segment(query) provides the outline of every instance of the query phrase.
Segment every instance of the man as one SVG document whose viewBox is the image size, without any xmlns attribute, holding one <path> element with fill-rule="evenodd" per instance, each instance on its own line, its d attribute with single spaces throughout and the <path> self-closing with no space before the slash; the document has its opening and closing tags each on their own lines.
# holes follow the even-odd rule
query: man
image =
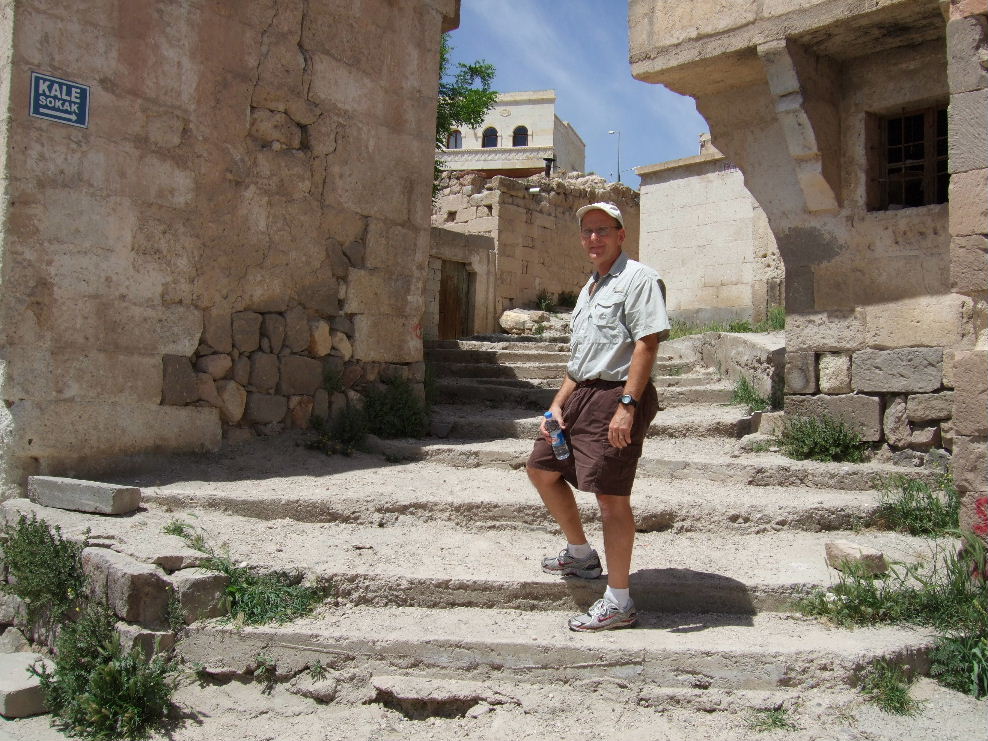
<svg viewBox="0 0 988 741">
<path fill-rule="evenodd" d="M 576 631 L 593 631 L 634 626 L 638 617 L 628 589 L 635 528 L 629 496 L 645 434 L 658 409 L 657 394 L 649 379 L 660 341 L 668 336 L 669 325 L 657 272 L 625 256 L 621 249 L 626 236 L 621 212 L 613 203 L 595 203 L 578 209 L 582 244 L 595 271 L 582 290 L 572 315 L 571 356 L 563 382 L 549 409 L 564 430 L 572 452 L 568 459 L 557 460 L 552 452 L 544 421 L 527 466 L 528 476 L 568 540 L 560 555 L 543 559 L 544 572 L 595 580 L 603 572 L 597 552 L 588 544 L 571 486 L 595 494 L 601 512 L 608 583 L 604 596 L 584 614 L 569 619 L 569 627 Z"/>
</svg>

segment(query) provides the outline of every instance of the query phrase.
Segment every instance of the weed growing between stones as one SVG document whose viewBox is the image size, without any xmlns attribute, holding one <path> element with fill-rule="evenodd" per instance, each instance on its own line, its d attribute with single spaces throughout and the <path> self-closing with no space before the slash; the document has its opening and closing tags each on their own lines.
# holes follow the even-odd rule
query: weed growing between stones
<svg viewBox="0 0 988 741">
<path fill-rule="evenodd" d="M 561 291 L 558 295 L 556 302 L 558 306 L 571 309 L 575 307 L 578 299 L 577 293 L 570 291 Z"/>
<path fill-rule="evenodd" d="M 546 327 L 544 323 L 535 323 L 533 330 L 533 335 L 538 336 L 542 336 L 545 332 Z"/>
<path fill-rule="evenodd" d="M 539 309 L 542 311 L 548 312 L 552 310 L 554 303 L 552 296 L 545 288 L 539 290 L 536 297 L 536 303 Z"/>
<path fill-rule="evenodd" d="M 959 553 L 946 544 L 934 544 L 928 566 L 892 563 L 887 574 L 878 576 L 870 575 L 862 565 L 848 564 L 835 586 L 826 590 L 817 590 L 797 605 L 804 613 L 826 618 L 842 626 L 865 625 L 877 623 L 902 623 L 929 626 L 941 633 L 934 654 L 931 675 L 947 686 L 979 696 L 988 693 L 988 645 L 984 642 L 988 632 L 988 583 L 980 576 L 985 571 L 986 547 L 979 537 L 969 532 L 954 534 L 961 537 L 963 547 Z"/>
<path fill-rule="evenodd" d="M 28 624 L 33 627 L 41 625 L 48 629 L 59 623 L 83 592 L 85 580 L 81 567 L 81 554 L 86 544 L 70 542 L 63 538 L 59 526 L 51 529 L 45 521 L 32 514 L 30 520 L 22 513 L 15 524 L 5 524 L 3 528 L 4 543 L 0 560 L 11 578 L 10 583 L 0 583 L 0 588 L 21 598 L 26 606 Z"/>
<path fill-rule="evenodd" d="M 342 409 L 328 422 L 318 417 L 312 417 L 312 426 L 316 433 L 316 437 L 305 446 L 311 449 L 318 450 L 328 455 L 341 454 L 348 456 L 363 448 L 368 428 L 367 417 L 362 410 L 352 405 L 348 405 Z"/>
<path fill-rule="evenodd" d="M 767 732 L 779 730 L 788 731 L 798 730 L 798 725 L 793 722 L 784 708 L 764 710 L 753 710 L 747 721 L 748 728 L 757 732 Z"/>
<path fill-rule="evenodd" d="M 676 319 L 671 320 L 670 339 L 709 332 L 734 333 L 760 333 L 776 331 L 782 331 L 785 327 L 785 312 L 784 307 L 774 306 L 769 309 L 766 320 L 753 324 L 747 320 L 735 320 L 728 322 L 711 322 L 703 324 L 698 324 Z"/>
<path fill-rule="evenodd" d="M 759 394 L 749 379 L 742 374 L 735 383 L 732 398 L 732 403 L 749 407 L 753 411 L 762 411 L 766 409 L 770 406 L 770 402 Z"/>
<path fill-rule="evenodd" d="M 915 714 L 919 708 L 919 703 L 910 697 L 909 690 L 910 683 L 901 668 L 883 661 L 879 661 L 874 664 L 871 669 L 863 678 L 861 689 L 866 698 L 886 713 L 907 716 Z"/>
<path fill-rule="evenodd" d="M 382 438 L 421 437 L 428 429 L 429 419 L 428 410 L 425 400 L 415 392 L 411 384 L 404 380 L 395 378 L 386 380 L 380 387 L 368 389 L 364 411 L 369 431 Z"/>
<path fill-rule="evenodd" d="M 896 474 L 881 478 L 878 483 L 880 502 L 877 518 L 884 527 L 918 536 L 940 537 L 959 528 L 960 497 L 953 483 L 952 475 L 945 472 L 937 477 L 933 485 L 901 474 Z"/>
<path fill-rule="evenodd" d="M 231 619 L 247 625 L 255 625 L 290 621 L 307 614 L 325 598 L 324 590 L 318 587 L 303 585 L 300 580 L 283 573 L 256 573 L 244 564 L 235 564 L 228 555 L 220 553 L 208 545 L 205 534 L 200 530 L 185 523 L 179 528 L 171 522 L 167 527 L 175 531 L 182 529 L 181 535 L 190 546 L 204 553 L 210 557 L 200 566 L 226 575 L 229 580 L 226 591 Z"/>
<path fill-rule="evenodd" d="M 174 667 L 169 660 L 159 655 L 147 662 L 138 647 L 125 652 L 114 629 L 116 619 L 104 605 L 90 602 L 77 622 L 63 624 L 55 645 L 54 669 L 50 671 L 43 665 L 37 665 L 30 670 L 39 677 L 48 707 L 70 733 L 88 739 L 141 739 L 164 718 L 174 686 Z"/>
<path fill-rule="evenodd" d="M 265 655 L 259 653 L 255 658 L 255 663 L 256 667 L 253 674 L 254 678 L 263 684 L 263 688 L 262 692 L 269 694 L 274 688 L 276 676 L 276 665 L 274 661 Z"/>
<path fill-rule="evenodd" d="M 785 455 L 797 460 L 812 460 L 828 462 L 847 462 L 858 463 L 864 460 L 864 445 L 859 434 L 841 420 L 826 415 L 786 417 L 777 442 Z"/>
</svg>

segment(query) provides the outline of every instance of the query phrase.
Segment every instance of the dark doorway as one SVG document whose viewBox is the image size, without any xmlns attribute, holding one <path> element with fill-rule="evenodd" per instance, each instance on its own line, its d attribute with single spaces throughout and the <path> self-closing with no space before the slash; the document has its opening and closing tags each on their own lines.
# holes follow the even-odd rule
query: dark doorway
<svg viewBox="0 0 988 741">
<path fill-rule="evenodd" d="M 442 260 L 439 305 L 439 323 L 438 332 L 440 340 L 457 339 L 466 335 L 470 332 L 469 289 L 469 279 L 466 263 Z"/>
</svg>

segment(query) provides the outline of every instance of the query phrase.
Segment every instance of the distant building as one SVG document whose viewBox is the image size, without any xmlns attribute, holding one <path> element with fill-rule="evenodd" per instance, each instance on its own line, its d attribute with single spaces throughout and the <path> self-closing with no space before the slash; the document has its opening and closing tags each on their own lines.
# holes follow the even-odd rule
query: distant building
<svg viewBox="0 0 988 741">
<path fill-rule="evenodd" d="M 473 170 L 482 172 L 490 176 L 499 175 L 522 177 L 544 172 L 547 158 L 554 158 L 554 171 L 583 172 L 585 160 L 585 144 L 573 127 L 555 115 L 555 90 L 500 93 L 496 104 L 480 127 L 473 129 L 466 128 L 452 132 L 441 155 L 446 170 Z"/>
</svg>

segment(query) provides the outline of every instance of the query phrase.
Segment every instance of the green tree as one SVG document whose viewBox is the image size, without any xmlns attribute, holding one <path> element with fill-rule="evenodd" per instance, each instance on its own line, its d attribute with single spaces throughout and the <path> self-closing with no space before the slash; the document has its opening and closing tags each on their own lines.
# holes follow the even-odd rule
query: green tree
<svg viewBox="0 0 988 741">
<path fill-rule="evenodd" d="M 498 93 L 491 88 L 495 74 L 495 66 L 481 59 L 470 64 L 458 63 L 456 73 L 452 73 L 450 57 L 454 47 L 449 45 L 448 34 L 443 34 L 441 42 L 436 127 L 436 138 L 437 154 L 434 173 L 434 196 L 437 191 L 443 163 L 439 154 L 444 150 L 449 134 L 460 126 L 478 127 L 495 103 Z"/>
</svg>

